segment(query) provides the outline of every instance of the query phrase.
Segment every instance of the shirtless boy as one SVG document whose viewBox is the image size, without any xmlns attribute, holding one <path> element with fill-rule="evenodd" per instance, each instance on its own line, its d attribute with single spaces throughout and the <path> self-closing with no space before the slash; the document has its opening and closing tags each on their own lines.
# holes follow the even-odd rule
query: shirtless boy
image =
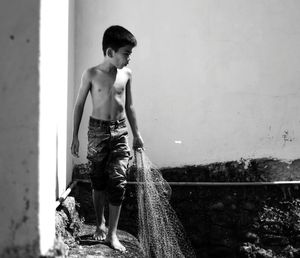
<svg viewBox="0 0 300 258">
<path fill-rule="evenodd" d="M 126 250 L 117 237 L 117 228 L 122 202 L 124 198 L 126 182 L 126 171 L 130 154 L 128 142 L 128 130 L 126 126 L 125 117 L 128 119 L 133 135 L 133 149 L 143 148 L 143 141 L 138 129 L 135 111 L 133 106 L 131 90 L 131 70 L 126 67 L 129 62 L 132 50 L 137 44 L 135 37 L 127 30 L 120 26 L 111 26 L 104 32 L 102 44 L 104 59 L 99 65 L 88 69 L 83 73 L 80 87 L 74 110 L 74 116 L 73 139 L 71 147 L 71 151 L 74 156 L 78 157 L 79 144 L 78 133 L 85 103 L 89 91 L 92 99 L 92 113 L 89 120 L 88 141 L 87 157 L 90 165 L 91 171 L 90 175 L 93 189 L 93 200 L 97 221 L 96 230 L 94 236 L 96 240 L 104 240 L 113 248 L 123 252 Z M 106 228 L 104 210 L 106 194 L 109 202 L 109 214 L 108 231 Z"/>
</svg>

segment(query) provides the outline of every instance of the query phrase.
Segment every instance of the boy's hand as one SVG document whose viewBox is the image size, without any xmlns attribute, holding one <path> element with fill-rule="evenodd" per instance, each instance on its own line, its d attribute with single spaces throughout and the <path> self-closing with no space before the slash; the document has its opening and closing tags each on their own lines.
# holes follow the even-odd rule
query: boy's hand
<svg viewBox="0 0 300 258">
<path fill-rule="evenodd" d="M 133 138 L 133 149 L 135 150 L 140 149 L 138 148 L 144 149 L 144 143 L 142 138 L 141 135 L 138 134 L 138 135 Z"/>
<path fill-rule="evenodd" d="M 72 143 L 71 148 L 71 152 L 73 156 L 79 158 L 78 152 L 79 150 L 79 142 L 78 138 L 74 137 Z"/>
</svg>

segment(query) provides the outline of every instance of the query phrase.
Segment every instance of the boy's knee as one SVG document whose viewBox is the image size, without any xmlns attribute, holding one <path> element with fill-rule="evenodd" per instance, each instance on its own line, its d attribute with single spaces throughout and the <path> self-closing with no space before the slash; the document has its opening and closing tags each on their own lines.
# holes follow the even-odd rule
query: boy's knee
<svg viewBox="0 0 300 258">
<path fill-rule="evenodd" d="M 102 191 L 105 190 L 109 177 L 107 173 L 105 172 L 105 168 L 101 162 L 89 162 L 90 176 L 92 188 L 98 191 Z"/>
<path fill-rule="evenodd" d="M 117 181 L 119 182 L 114 181 L 110 183 L 108 189 L 109 203 L 115 206 L 117 206 L 121 205 L 125 197 L 126 185 L 127 182 L 125 178 L 123 180 Z"/>
<path fill-rule="evenodd" d="M 128 158 L 127 156 L 122 159 L 120 159 L 114 160 L 108 168 L 109 179 L 107 191 L 108 191 L 109 200 L 110 204 L 115 205 L 117 205 L 116 206 L 121 204 L 125 197 L 125 190 L 127 182 L 127 177 L 126 173 L 128 164 Z"/>
</svg>

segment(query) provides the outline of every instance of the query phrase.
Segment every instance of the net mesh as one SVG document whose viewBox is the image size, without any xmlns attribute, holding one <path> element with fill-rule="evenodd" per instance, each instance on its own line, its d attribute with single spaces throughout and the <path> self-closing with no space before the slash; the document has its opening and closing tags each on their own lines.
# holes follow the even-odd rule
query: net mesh
<svg viewBox="0 0 300 258">
<path fill-rule="evenodd" d="M 175 212 L 169 204 L 169 200 L 171 196 L 171 189 L 166 180 L 164 180 L 159 170 L 154 166 L 146 155 L 143 150 L 138 150 L 135 154 L 136 177 L 137 183 L 138 218 L 139 228 L 138 238 L 146 257 L 159 258 L 196 257 L 196 256 L 186 235 L 184 229 Z"/>
</svg>

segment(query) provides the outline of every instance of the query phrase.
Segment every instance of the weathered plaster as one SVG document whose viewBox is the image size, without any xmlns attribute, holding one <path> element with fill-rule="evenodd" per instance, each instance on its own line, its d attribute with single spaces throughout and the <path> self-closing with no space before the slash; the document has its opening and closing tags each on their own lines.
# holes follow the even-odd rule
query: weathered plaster
<svg viewBox="0 0 300 258">
<path fill-rule="evenodd" d="M 10 246 L 6 247 L 0 255 L 1 258 L 25 258 L 23 257 L 30 258 L 37 258 L 37 254 L 39 253 L 39 240 L 37 239 L 31 243 L 25 244 L 27 245 L 14 246 Z"/>
<path fill-rule="evenodd" d="M 38 146 L 39 92 L 39 74 L 38 70 L 39 58 L 39 0 L 30 0 L 25 2 L 5 0 L 0 3 L 0 15 L 1 19 L 0 26 L 1 35 L 0 40 L 1 57 L 0 64 L 0 149 L 0 168 L 1 172 L 0 189 L 1 198 L 0 202 L 1 212 L 0 230 L 1 234 L 0 249 L 0 257 L 35 257 L 38 252 L 38 204 L 37 200 L 38 188 Z"/>
</svg>

